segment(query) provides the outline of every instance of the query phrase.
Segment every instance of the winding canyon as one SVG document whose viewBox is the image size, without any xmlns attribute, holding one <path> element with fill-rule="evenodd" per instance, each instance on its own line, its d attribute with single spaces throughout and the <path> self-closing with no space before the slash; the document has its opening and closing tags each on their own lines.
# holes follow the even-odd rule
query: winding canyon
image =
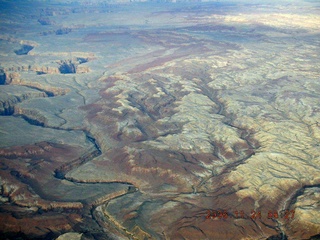
<svg viewBox="0 0 320 240">
<path fill-rule="evenodd" d="M 0 232 L 2 239 L 269 239 L 318 239 L 320 235 L 320 113 L 319 4 L 315 1 L 265 1 L 187 2 L 167 3 L 151 2 L 69 1 L 0 1 L 2 7 L 0 29 Z"/>
</svg>

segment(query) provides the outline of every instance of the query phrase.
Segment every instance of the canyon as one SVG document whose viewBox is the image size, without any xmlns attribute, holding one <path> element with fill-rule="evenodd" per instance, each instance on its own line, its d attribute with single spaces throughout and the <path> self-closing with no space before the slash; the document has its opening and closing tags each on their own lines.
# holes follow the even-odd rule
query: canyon
<svg viewBox="0 0 320 240">
<path fill-rule="evenodd" d="M 88 5 L 85 1 L 64 2 L 63 1 L 2 1 L 0 48 L 0 235 L 5 239 L 243 239 L 318 239 L 320 235 L 320 107 L 319 3 L 311 1 L 256 1 L 248 3 L 244 1 L 163 3 L 157 2 L 136 3 L 97 1 Z"/>
</svg>

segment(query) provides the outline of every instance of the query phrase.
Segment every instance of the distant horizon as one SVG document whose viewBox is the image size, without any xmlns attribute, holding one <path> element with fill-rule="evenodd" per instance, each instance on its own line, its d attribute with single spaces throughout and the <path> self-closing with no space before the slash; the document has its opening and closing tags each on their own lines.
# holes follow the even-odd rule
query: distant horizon
<svg viewBox="0 0 320 240">
<path fill-rule="evenodd" d="M 104 239 L 163 240 L 190 239 L 202 240 L 259 239 L 314 239 L 320 237 L 320 48 L 320 8 L 318 2 L 300 0 L 292 1 L 259 0 L 193 1 L 138 1 L 30 0 L 0 1 L 0 184 L 0 236 L 5 239 L 96 240 Z"/>
<path fill-rule="evenodd" d="M 290 3 L 315 2 L 319 2 L 316 0 L 279 0 L 281 1 L 273 0 L 16 0 L 15 2 L 23 1 L 24 2 L 38 2 L 57 3 L 61 4 L 66 3 L 66 4 L 79 3 L 83 3 L 87 5 L 93 5 L 103 3 L 131 3 L 140 2 L 161 3 L 194 3 L 210 2 L 225 3 L 241 3 L 254 4 L 273 3 L 278 4 L 283 3 L 285 2 Z M 10 2 L 10 0 L 0 0 L 0 2 Z"/>
</svg>

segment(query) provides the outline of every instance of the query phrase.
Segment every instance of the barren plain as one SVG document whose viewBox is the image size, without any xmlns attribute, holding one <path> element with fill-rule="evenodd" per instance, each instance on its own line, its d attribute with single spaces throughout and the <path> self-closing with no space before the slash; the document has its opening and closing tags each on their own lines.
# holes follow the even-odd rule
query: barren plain
<svg viewBox="0 0 320 240">
<path fill-rule="evenodd" d="M 66 1 L 0 1 L 0 186 L 0 239 L 246 239 L 320 239 L 320 4 L 316 1 L 268 1 L 182 2 L 172 3 L 148 2 Z"/>
</svg>

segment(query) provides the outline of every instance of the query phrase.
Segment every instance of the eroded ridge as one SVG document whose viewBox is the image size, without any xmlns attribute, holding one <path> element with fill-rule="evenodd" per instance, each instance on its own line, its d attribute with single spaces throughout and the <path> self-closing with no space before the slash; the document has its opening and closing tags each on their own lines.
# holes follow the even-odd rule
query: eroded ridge
<svg viewBox="0 0 320 240">
<path fill-rule="evenodd" d="M 114 184 L 100 183 L 92 184 L 78 183 L 65 179 L 62 173 L 86 162 L 97 156 L 97 149 L 81 149 L 81 147 L 75 147 L 59 144 L 45 142 L 41 142 L 31 146 L 26 145 L 22 147 L 3 148 L 0 152 L 1 164 L 1 205 L 0 209 L 2 222 L 0 230 L 3 232 L 3 236 L 16 236 L 21 232 L 23 237 L 44 238 L 55 237 L 62 233 L 74 230 L 76 228 L 80 231 L 90 231 L 92 236 L 104 233 L 95 217 L 95 208 L 109 200 L 131 192 L 136 191 L 133 187 L 127 184 L 116 183 Z M 66 159 L 71 159 L 67 164 Z M 45 219 L 46 221 L 40 224 Z M 16 228 L 12 227 L 15 224 Z"/>
<path fill-rule="evenodd" d="M 99 179 L 132 182 L 144 195 L 137 195 L 134 199 L 141 198 L 138 206 L 116 213 L 121 208 L 122 200 L 114 200 L 105 208 L 124 221 L 125 226 L 132 230 L 138 227 L 152 235 L 161 238 L 174 238 L 192 235 L 197 238 L 232 238 L 239 235 L 266 238 L 273 236 L 314 236 L 320 231 L 316 224 L 306 232 L 295 233 L 292 228 L 293 220 L 286 219 L 286 211 L 294 211 L 295 206 L 287 203 L 294 193 L 304 186 L 315 186 L 319 183 L 317 178 L 319 154 L 319 127 L 317 122 L 319 97 L 309 86 L 315 86 L 315 76 L 301 79 L 299 70 L 295 69 L 295 75 L 279 75 L 279 69 L 269 64 L 268 59 L 277 62 L 286 57 L 262 50 L 258 58 L 250 48 L 235 49 L 232 47 L 223 55 L 216 56 L 214 52 L 195 57 L 189 56 L 187 60 L 168 60 L 155 67 L 153 64 L 140 70 L 110 76 L 104 79 L 108 87 L 100 92 L 102 99 L 86 108 L 88 122 L 93 123 L 92 131 L 96 133 L 106 152 L 101 158 L 93 161 L 93 165 L 80 168 L 70 175 L 80 179 Z M 205 218 L 207 209 L 228 210 L 229 221 L 213 222 Z M 142 219 L 148 216 L 151 220 L 148 226 L 142 224 Z M 245 213 L 243 218 L 237 219 L 240 209 Z M 98 175 L 87 177 L 89 171 L 95 171 Z M 295 221 L 302 221 L 303 215 L 295 216 Z M 246 61 L 255 57 L 256 64 Z M 274 211 L 280 215 L 279 219 L 275 219 Z M 253 212 L 262 214 L 261 218 L 252 214 Z M 290 65 L 283 71 L 290 72 Z M 103 131 L 108 134 L 98 133 L 98 129 Z M 171 221 L 163 216 L 170 217 Z"/>
</svg>

